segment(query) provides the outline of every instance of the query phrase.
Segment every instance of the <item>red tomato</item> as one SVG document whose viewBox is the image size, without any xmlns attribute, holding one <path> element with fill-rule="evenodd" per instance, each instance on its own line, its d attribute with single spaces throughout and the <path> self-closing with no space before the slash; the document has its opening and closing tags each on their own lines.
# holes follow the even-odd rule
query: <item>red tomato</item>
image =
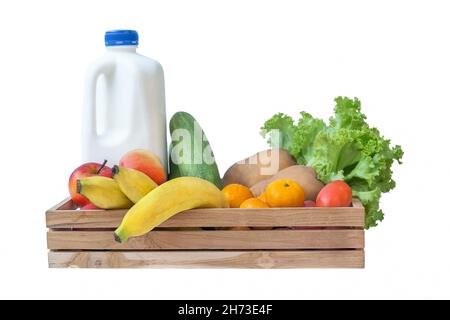
<svg viewBox="0 0 450 320">
<path fill-rule="evenodd" d="M 318 207 L 347 207 L 351 205 L 352 201 L 352 191 L 350 187 L 344 181 L 340 180 L 336 180 L 326 185 L 319 193 L 317 197 L 316 203 Z"/>
<path fill-rule="evenodd" d="M 304 202 L 304 207 L 316 207 L 316 205 L 315 201 L 307 200 L 305 201 Z"/>
</svg>

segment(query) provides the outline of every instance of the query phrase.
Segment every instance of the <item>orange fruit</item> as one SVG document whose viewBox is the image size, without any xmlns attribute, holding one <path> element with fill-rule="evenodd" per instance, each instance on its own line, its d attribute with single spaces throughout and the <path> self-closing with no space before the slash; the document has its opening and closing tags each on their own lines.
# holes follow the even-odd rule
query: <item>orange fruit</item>
<svg viewBox="0 0 450 320">
<path fill-rule="evenodd" d="M 281 179 L 272 182 L 267 186 L 266 190 L 266 194 L 267 202 L 270 207 L 300 207 L 304 206 L 305 193 L 302 187 L 291 179 Z"/>
<path fill-rule="evenodd" d="M 257 198 L 262 201 L 266 203 L 267 203 L 266 193 L 265 192 L 263 193 L 259 196 Z"/>
<path fill-rule="evenodd" d="M 240 205 L 240 208 L 269 208 L 269 207 L 266 203 L 259 199 L 255 198 L 250 198 L 246 200 Z"/>
<path fill-rule="evenodd" d="M 227 199 L 231 208 L 239 208 L 242 203 L 246 200 L 254 197 L 253 194 L 249 188 L 243 185 L 237 184 L 230 184 L 225 187 L 224 187 L 222 191 Z"/>
</svg>

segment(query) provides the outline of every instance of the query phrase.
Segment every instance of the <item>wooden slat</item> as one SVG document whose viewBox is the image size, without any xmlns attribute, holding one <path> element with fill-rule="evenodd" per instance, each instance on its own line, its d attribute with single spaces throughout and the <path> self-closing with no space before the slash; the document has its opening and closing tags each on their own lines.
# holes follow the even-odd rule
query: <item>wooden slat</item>
<svg viewBox="0 0 450 320">
<path fill-rule="evenodd" d="M 94 211 L 64 210 L 58 210 L 56 211 L 48 211 L 46 214 L 46 220 L 47 228 L 56 229 L 88 229 L 111 228 L 117 228 L 121 222 L 126 212 L 123 210 L 98 210 Z"/>
<path fill-rule="evenodd" d="M 61 211 L 70 210 L 75 210 L 76 208 L 75 204 L 72 202 L 70 198 L 67 198 L 51 208 L 46 212 L 50 212 Z"/>
<path fill-rule="evenodd" d="M 353 198 L 352 205 L 355 208 L 364 209 L 364 207 L 360 200 L 356 198 Z"/>
<path fill-rule="evenodd" d="M 178 251 L 160 252 L 49 252 L 49 267 L 54 268 L 281 268 L 285 269 L 290 268 L 364 268 L 364 250 L 339 250 L 337 251 L 229 251 L 205 251 L 183 252 Z"/>
<path fill-rule="evenodd" d="M 243 226 L 266 227 L 301 226 L 332 227 L 351 227 L 364 228 L 364 207 L 336 208 L 304 208 L 283 208 L 261 209 L 200 209 L 190 210 L 177 215 L 165 222 L 159 227 L 163 228 L 172 227 L 234 227 Z M 84 229 L 107 228 L 117 228 L 124 216 L 126 212 L 125 210 L 105 210 L 90 211 L 68 210 L 49 210 L 46 215 L 47 227 L 53 229 Z"/>
<path fill-rule="evenodd" d="M 358 249 L 364 248 L 364 230 L 272 230 L 230 231 L 153 231 L 144 236 L 130 239 L 124 244 L 115 243 L 112 231 L 48 231 L 48 249 L 53 250 L 186 250 L 209 249 L 227 249 L 231 250 L 242 249 Z"/>
</svg>

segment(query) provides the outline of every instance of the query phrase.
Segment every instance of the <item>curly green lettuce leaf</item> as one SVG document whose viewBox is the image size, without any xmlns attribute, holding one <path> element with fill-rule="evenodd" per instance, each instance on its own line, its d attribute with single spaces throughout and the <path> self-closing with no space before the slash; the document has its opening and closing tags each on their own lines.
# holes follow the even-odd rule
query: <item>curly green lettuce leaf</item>
<svg viewBox="0 0 450 320">
<path fill-rule="evenodd" d="M 367 126 L 366 122 L 366 117 L 361 111 L 361 104 L 358 98 L 351 99 L 346 97 L 336 97 L 335 100 L 336 105 L 334 109 L 334 116 L 330 118 L 329 122 L 331 128 L 343 128 L 351 130 L 358 130 L 362 128 Z"/>
<path fill-rule="evenodd" d="M 356 187 L 356 182 L 361 183 L 361 181 L 364 181 L 364 185 L 368 188 L 374 188 L 377 184 L 377 179 L 380 174 L 380 169 L 376 165 L 371 158 L 367 156 L 363 156 L 357 163 L 349 173 L 345 175 L 344 180 L 350 185 L 355 184 Z"/>
<path fill-rule="evenodd" d="M 392 178 L 392 167 L 395 162 L 401 163 L 401 160 L 403 156 L 403 151 L 400 146 L 390 147 L 391 143 L 390 140 L 384 138 L 376 128 L 368 128 L 361 131 L 359 136 L 358 141 L 362 148 L 362 153 L 366 156 L 371 158 L 371 162 L 372 170 L 376 170 L 377 172 L 374 183 L 380 188 L 381 192 L 387 192 L 391 190 L 395 187 L 395 182 Z"/>
<path fill-rule="evenodd" d="M 289 116 L 282 113 L 278 113 L 268 120 L 261 129 L 261 134 L 265 139 L 267 136 L 267 141 L 272 148 L 281 148 L 285 149 L 289 151 L 293 144 L 294 135 L 296 130 L 293 119 Z"/>
<path fill-rule="evenodd" d="M 372 227 L 377 227 L 378 223 L 384 220 L 384 214 L 380 208 L 379 209 L 379 204 L 381 196 L 381 192 L 379 188 L 374 188 L 376 189 L 365 191 L 352 190 L 355 197 L 359 198 L 361 202 L 365 208 L 365 228 L 368 229 Z"/>
<path fill-rule="evenodd" d="M 325 183 L 328 183 L 335 180 L 344 180 L 347 168 L 357 164 L 361 157 L 361 153 L 360 148 L 355 140 L 352 132 L 344 129 L 330 129 L 330 128 L 319 133 L 313 143 L 313 156 L 307 164 L 315 169 L 319 178 Z"/>
<path fill-rule="evenodd" d="M 313 159 L 314 149 L 313 143 L 310 142 L 315 141 L 318 134 L 323 131 L 326 127 L 325 122 L 320 119 L 314 118 L 311 114 L 304 112 L 300 112 L 301 117 L 299 120 L 294 133 L 292 144 L 288 150 L 296 159 L 298 163 L 304 165 Z"/>
</svg>

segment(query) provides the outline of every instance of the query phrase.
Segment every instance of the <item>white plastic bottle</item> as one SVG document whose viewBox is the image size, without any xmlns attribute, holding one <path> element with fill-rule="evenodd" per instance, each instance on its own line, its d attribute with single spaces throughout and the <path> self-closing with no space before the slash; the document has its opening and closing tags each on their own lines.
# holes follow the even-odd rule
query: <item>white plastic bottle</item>
<svg viewBox="0 0 450 320">
<path fill-rule="evenodd" d="M 167 146 L 164 77 L 162 67 L 158 62 L 137 53 L 138 35 L 136 31 L 128 30 L 106 31 L 105 40 L 107 53 L 90 66 L 86 79 L 84 111 L 82 121 L 82 150 L 83 160 L 87 162 L 101 162 L 106 158 L 110 165 L 117 164 L 122 156 L 129 151 L 136 149 L 146 149 L 159 156 L 167 171 Z"/>
</svg>

